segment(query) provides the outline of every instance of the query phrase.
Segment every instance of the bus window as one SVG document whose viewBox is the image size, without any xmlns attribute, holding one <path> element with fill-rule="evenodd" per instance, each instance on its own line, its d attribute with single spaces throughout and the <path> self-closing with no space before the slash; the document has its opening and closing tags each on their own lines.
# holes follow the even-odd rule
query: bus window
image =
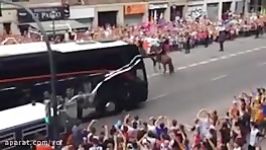
<svg viewBox="0 0 266 150">
<path fill-rule="evenodd" d="M 16 139 L 15 132 L 10 133 L 6 134 L 0 136 L 0 149 L 2 150 L 6 150 L 11 149 L 15 147 L 14 145 L 10 145 L 12 144 L 8 142 L 11 141 L 16 141 Z"/>
<path fill-rule="evenodd" d="M 41 135 L 43 137 L 48 137 L 48 128 L 46 124 L 38 124 L 40 125 L 36 125 L 22 130 L 22 139 L 25 140 L 31 140 L 36 138 L 36 135 Z"/>
</svg>

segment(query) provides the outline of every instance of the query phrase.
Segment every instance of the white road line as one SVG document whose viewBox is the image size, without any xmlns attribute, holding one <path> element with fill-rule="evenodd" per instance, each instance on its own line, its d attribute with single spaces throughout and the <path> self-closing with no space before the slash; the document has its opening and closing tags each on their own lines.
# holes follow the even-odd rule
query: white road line
<svg viewBox="0 0 266 150">
<path fill-rule="evenodd" d="M 197 64 L 201 65 L 208 64 L 210 62 L 208 61 L 202 61 Z"/>
<path fill-rule="evenodd" d="M 169 93 L 171 92 L 162 94 L 159 95 L 154 97 L 147 101 L 147 102 L 151 101 L 155 101 L 160 99 L 172 93 Z"/>
<path fill-rule="evenodd" d="M 219 58 L 219 60 L 226 59 L 230 58 L 227 56 L 223 56 Z"/>
<path fill-rule="evenodd" d="M 179 67 L 175 70 L 179 71 L 177 70 L 183 70 L 188 68 L 185 66 L 182 67 Z"/>
<path fill-rule="evenodd" d="M 240 55 L 247 53 L 245 51 L 242 51 L 235 54 Z"/>
<path fill-rule="evenodd" d="M 222 79 L 228 76 L 229 75 L 223 74 L 225 75 L 220 75 L 216 77 L 211 79 L 211 81 L 214 81 Z"/>
<path fill-rule="evenodd" d="M 194 63 L 188 66 L 189 67 L 194 67 L 200 65 L 198 63 Z"/>
<path fill-rule="evenodd" d="M 247 53 L 254 52 L 254 49 L 251 49 L 246 51 Z"/>
<path fill-rule="evenodd" d="M 234 57 L 238 55 L 234 53 L 229 55 L 230 57 Z"/>
<path fill-rule="evenodd" d="M 253 51 L 259 51 L 265 48 L 266 48 L 266 47 L 258 47 L 260 48 L 255 48 L 251 50 Z"/>
<path fill-rule="evenodd" d="M 208 61 L 210 62 L 214 62 L 220 60 L 217 58 L 213 58 Z"/>
</svg>

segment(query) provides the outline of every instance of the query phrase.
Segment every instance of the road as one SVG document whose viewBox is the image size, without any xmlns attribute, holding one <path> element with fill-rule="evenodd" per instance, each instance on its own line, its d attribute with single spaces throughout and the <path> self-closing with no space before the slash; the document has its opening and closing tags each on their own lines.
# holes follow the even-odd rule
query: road
<svg viewBox="0 0 266 150">
<path fill-rule="evenodd" d="M 174 52 L 170 54 L 173 59 L 174 64 L 176 68 L 176 73 L 172 75 L 165 75 L 161 73 L 155 73 L 150 60 L 145 60 L 146 68 L 149 78 L 149 100 L 138 109 L 123 113 L 119 115 L 100 119 L 99 122 L 108 124 L 112 123 L 121 118 L 127 113 L 134 115 L 138 115 L 144 118 L 148 118 L 149 116 L 166 115 L 176 119 L 183 123 L 192 123 L 194 117 L 198 110 L 202 108 L 216 109 L 223 114 L 232 101 L 234 95 L 238 95 L 243 90 L 247 91 L 265 85 L 266 81 L 266 47 L 265 38 L 258 39 L 250 38 L 242 38 L 234 41 L 225 43 L 225 52 L 218 52 L 218 44 L 212 44 L 207 48 L 199 47 L 192 50 L 191 54 L 186 55 L 181 52 Z"/>
<path fill-rule="evenodd" d="M 149 80 L 149 100 L 138 109 L 123 113 L 119 115 L 110 117 L 106 117 L 99 120 L 99 124 L 109 124 L 114 123 L 119 119 L 121 119 L 127 113 L 134 115 L 138 115 L 142 118 L 148 118 L 149 116 L 166 115 L 172 118 L 176 118 L 180 122 L 188 124 L 192 123 L 198 110 L 202 108 L 207 108 L 211 110 L 217 109 L 220 114 L 225 112 L 228 107 L 232 102 L 234 95 L 238 95 L 242 91 L 249 91 L 257 87 L 262 87 L 266 82 L 266 38 L 257 39 L 251 38 L 242 38 L 234 41 L 225 43 L 225 52 L 218 52 L 218 44 L 211 44 L 208 48 L 200 47 L 191 50 L 193 51 L 188 56 L 181 52 L 174 52 L 170 54 L 173 60 L 176 70 L 175 74 L 171 75 L 154 72 L 151 61 L 147 59 L 145 62 Z"/>
</svg>

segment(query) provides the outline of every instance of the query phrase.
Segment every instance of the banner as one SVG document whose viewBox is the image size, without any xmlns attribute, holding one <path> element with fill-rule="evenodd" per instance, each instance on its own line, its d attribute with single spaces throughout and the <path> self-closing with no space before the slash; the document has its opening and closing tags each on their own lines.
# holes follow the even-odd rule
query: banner
<svg viewBox="0 0 266 150">
<path fill-rule="evenodd" d="M 142 4 L 135 4 L 131 5 L 128 5 L 124 6 L 124 14 L 127 15 L 140 14 L 144 14 L 146 10 L 146 5 Z"/>
<path fill-rule="evenodd" d="M 69 16 L 69 7 L 67 6 L 65 7 L 59 7 L 35 8 L 31 8 L 32 11 L 37 18 L 41 21 L 61 20 L 67 19 Z M 19 23 L 25 23 L 34 22 L 34 21 L 31 16 L 26 10 L 22 9 L 18 9 L 17 14 Z M 54 15 L 53 13 L 54 11 Z"/>
</svg>

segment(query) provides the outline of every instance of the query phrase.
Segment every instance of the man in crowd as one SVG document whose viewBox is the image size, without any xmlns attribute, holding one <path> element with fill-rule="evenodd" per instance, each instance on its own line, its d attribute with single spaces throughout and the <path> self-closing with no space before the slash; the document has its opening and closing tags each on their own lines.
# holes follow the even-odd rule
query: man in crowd
<svg viewBox="0 0 266 150">
<path fill-rule="evenodd" d="M 224 28 L 223 28 L 219 31 L 219 35 L 218 39 L 220 50 L 218 51 L 223 52 L 224 50 L 224 43 L 226 39 L 226 34 Z"/>
</svg>

